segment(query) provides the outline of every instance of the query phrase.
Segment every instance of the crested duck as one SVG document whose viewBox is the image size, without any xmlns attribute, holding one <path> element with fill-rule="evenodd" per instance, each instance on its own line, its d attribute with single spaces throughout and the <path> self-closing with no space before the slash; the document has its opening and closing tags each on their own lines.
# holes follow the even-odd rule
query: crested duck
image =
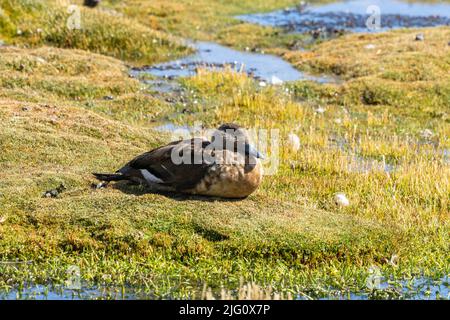
<svg viewBox="0 0 450 320">
<path fill-rule="evenodd" d="M 203 138 L 197 138 L 175 141 L 137 156 L 116 172 L 112 174 L 92 173 L 98 180 L 107 182 L 124 180 L 147 185 L 156 191 L 169 191 L 226 198 L 245 198 L 257 189 L 262 180 L 263 170 L 259 159 L 263 157 L 250 143 L 244 128 L 232 123 L 226 123 L 215 130 L 210 140 Z"/>
</svg>

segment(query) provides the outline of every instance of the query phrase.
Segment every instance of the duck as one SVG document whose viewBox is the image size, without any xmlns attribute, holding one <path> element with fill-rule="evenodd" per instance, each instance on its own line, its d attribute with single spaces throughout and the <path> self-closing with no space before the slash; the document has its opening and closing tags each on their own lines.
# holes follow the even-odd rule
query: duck
<svg viewBox="0 0 450 320">
<path fill-rule="evenodd" d="M 171 192 L 223 198 L 246 198 L 255 191 L 262 182 L 263 172 L 261 161 L 265 157 L 250 143 L 246 129 L 234 123 L 226 123 L 216 129 L 209 139 L 199 137 L 175 141 L 139 155 L 134 158 L 114 173 L 93 173 L 96 179 L 108 183 L 112 181 L 120 181 L 125 180 L 132 183 L 144 185 L 155 191 Z"/>
</svg>

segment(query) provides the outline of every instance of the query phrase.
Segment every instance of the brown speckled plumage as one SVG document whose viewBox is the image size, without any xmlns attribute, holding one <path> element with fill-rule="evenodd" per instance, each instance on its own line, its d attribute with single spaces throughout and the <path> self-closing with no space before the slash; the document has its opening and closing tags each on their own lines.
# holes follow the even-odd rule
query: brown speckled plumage
<svg viewBox="0 0 450 320">
<path fill-rule="evenodd" d="M 259 161 L 258 161 L 253 165 L 248 164 L 249 160 L 243 156 L 239 155 L 236 163 L 214 164 L 208 168 L 204 177 L 194 188 L 185 191 L 188 193 L 208 195 L 229 198 L 240 198 L 248 196 L 255 191 L 261 182 L 263 173 L 262 167 Z M 229 151 L 224 151 L 224 153 L 233 153 Z"/>
</svg>

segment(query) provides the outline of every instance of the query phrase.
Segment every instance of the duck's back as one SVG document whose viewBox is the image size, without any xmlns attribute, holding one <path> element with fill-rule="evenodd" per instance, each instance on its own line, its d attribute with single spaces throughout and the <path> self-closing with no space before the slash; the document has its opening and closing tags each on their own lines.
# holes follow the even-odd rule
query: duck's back
<svg viewBox="0 0 450 320">
<path fill-rule="evenodd" d="M 149 184 L 153 182 L 146 177 L 154 177 L 159 180 L 158 183 L 165 186 L 170 187 L 177 191 L 183 191 L 187 189 L 191 189 L 201 181 L 207 172 L 209 165 L 203 162 L 195 161 L 197 159 L 201 158 L 203 150 L 210 142 L 202 139 L 190 139 L 188 140 L 176 141 L 169 144 L 152 150 L 136 157 L 118 171 L 126 176 L 137 170 Z M 183 152 L 190 159 L 184 158 L 184 161 L 178 161 L 183 159 Z"/>
</svg>

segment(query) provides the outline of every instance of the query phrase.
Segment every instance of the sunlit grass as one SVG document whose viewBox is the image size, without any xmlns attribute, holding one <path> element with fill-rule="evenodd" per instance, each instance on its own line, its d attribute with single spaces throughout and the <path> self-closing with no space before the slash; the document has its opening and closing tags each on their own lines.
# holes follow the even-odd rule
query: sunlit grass
<svg viewBox="0 0 450 320">
<path fill-rule="evenodd" d="M 115 57 L 136 64 L 146 64 L 169 60 L 191 52 L 179 39 L 140 24 L 113 10 L 93 10 L 81 6 L 81 1 L 73 2 L 79 6 L 74 8 L 69 6 L 74 4 L 70 1 L 58 0 L 47 1 L 37 0 L 22 0 L 18 1 L 2 0 L 0 4 L 2 11 L 2 17 L 0 27 L 0 36 L 9 42 L 34 46 L 49 45 L 64 48 L 82 49 Z"/>
<path fill-rule="evenodd" d="M 449 272 L 450 167 L 445 154 L 449 147 L 447 49 L 439 45 L 448 32 L 447 27 L 423 31 L 434 48 L 409 41 L 414 31 L 365 36 L 355 35 L 321 44 L 309 56 L 299 53 L 285 53 L 285 57 L 307 69 L 340 73 L 347 83 L 322 85 L 301 81 L 279 86 L 260 87 L 254 80 L 233 70 L 200 70 L 195 77 L 180 80 L 186 104 L 165 102 L 137 80 L 129 77 L 124 62 L 88 51 L 98 52 L 128 60 L 139 42 L 121 43 L 131 34 L 117 38 L 112 53 L 108 38 L 93 46 L 79 37 L 69 44 L 60 42 L 71 38 L 57 29 L 49 29 L 53 38 L 46 39 L 26 33 L 20 37 L 14 34 L 18 17 L 11 16 L 11 25 L 0 30 L 10 33 L 12 42 L 33 44 L 33 48 L 1 47 L 0 72 L 0 289 L 12 289 L 32 283 L 64 286 L 70 265 L 80 266 L 83 286 L 136 288 L 156 298 L 190 297 L 205 298 L 311 298 L 337 296 L 361 290 L 376 297 L 400 297 L 395 291 L 374 292 L 365 286 L 370 266 L 379 266 L 386 278 L 398 283 L 401 279 L 425 276 L 440 278 Z M 93 189 L 92 171 L 114 171 L 132 157 L 170 140 L 170 136 L 151 129 L 151 121 L 157 119 L 191 124 L 201 120 L 209 129 L 229 120 L 251 128 L 278 129 L 280 133 L 279 167 L 274 175 L 266 176 L 260 188 L 246 200 L 234 201 L 146 193 L 142 187 L 124 186 Z M 208 20 L 177 20 L 186 15 L 186 2 L 148 2 L 143 9 L 105 1 L 107 8 L 115 8 L 139 20 L 152 10 L 151 28 L 166 32 L 176 27 L 178 35 L 215 40 L 217 35 L 209 35 L 216 7 L 198 6 L 212 12 Z M 237 37 L 245 43 L 268 43 L 273 34 L 233 22 L 229 28 L 246 31 Z M 271 10 L 279 5 L 263 1 L 250 4 L 233 3 L 227 14 L 248 10 Z M 361 49 L 365 43 L 374 41 L 389 49 L 383 61 Z M 287 135 L 294 133 L 300 138 L 301 146 L 298 151 L 291 150 L 286 142 Z M 43 198 L 43 193 L 62 184 L 67 188 L 56 198 Z M 159 61 L 158 50 L 144 48 L 140 51 L 148 61 Z M 346 194 L 350 204 L 344 207 L 335 204 L 334 196 L 338 191 Z M 116 23 L 136 26 L 124 17 Z M 90 12 L 93 20 L 107 13 Z M 52 48 L 41 44 L 88 50 Z M 183 28 L 202 22 L 199 29 Z M 164 44 L 161 52 L 172 52 Z M 218 34 L 228 35 L 225 27 Z M 233 39 L 222 39 L 233 46 Z"/>
</svg>

